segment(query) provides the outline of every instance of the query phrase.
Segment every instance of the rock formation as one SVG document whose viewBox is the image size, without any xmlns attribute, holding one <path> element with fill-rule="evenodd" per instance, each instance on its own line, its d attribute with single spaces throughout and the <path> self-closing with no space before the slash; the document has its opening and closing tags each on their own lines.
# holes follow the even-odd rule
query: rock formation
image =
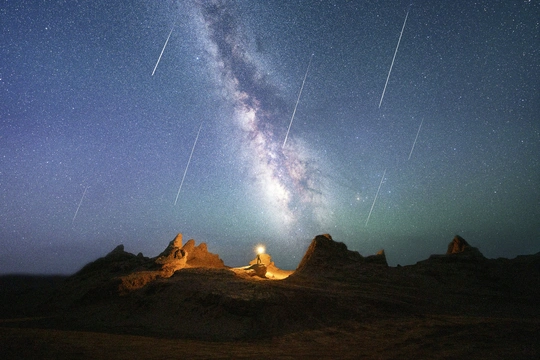
<svg viewBox="0 0 540 360">
<path fill-rule="evenodd" d="M 246 273 L 250 275 L 251 276 L 257 276 L 261 278 L 266 278 L 267 268 L 264 264 L 260 263 L 261 264 L 254 264 L 246 268 L 245 269 Z"/>
<path fill-rule="evenodd" d="M 450 243 L 447 250 L 447 255 L 458 254 L 474 257 L 479 257 L 484 258 L 483 254 L 475 247 L 470 246 L 465 239 L 458 235 L 456 235 Z"/>
<path fill-rule="evenodd" d="M 195 242 L 192 238 L 184 245 L 182 245 L 182 234 L 178 234 L 169 244 L 167 248 L 156 258 L 155 263 L 161 265 L 162 271 L 170 273 L 170 275 L 176 271 L 186 267 L 190 267 L 225 268 L 225 265 L 218 255 L 208 252 L 207 246 L 204 242 L 195 247 Z"/>
<path fill-rule="evenodd" d="M 89 278 L 91 282 L 87 286 L 91 298 L 103 296 L 117 292 L 121 294 L 125 294 L 143 287 L 147 284 L 159 278 L 170 278 L 176 271 L 186 268 L 195 268 L 199 267 L 224 269 L 225 265 L 218 255 L 209 252 L 204 242 L 195 247 L 195 242 L 192 238 L 183 246 L 182 234 L 178 234 L 168 245 L 165 250 L 155 258 L 144 257 L 141 253 L 135 255 L 125 251 L 123 245 L 118 246 L 104 257 L 91 262 L 72 277 L 79 279 Z"/>
<path fill-rule="evenodd" d="M 264 279 L 281 280 L 286 278 L 291 275 L 294 271 L 283 270 L 279 269 L 272 260 L 270 254 L 258 254 L 253 260 L 249 262 L 250 266 L 244 267 L 232 268 L 231 270 L 241 277 L 245 278 L 250 277 L 254 277 L 258 279 Z"/>
<path fill-rule="evenodd" d="M 192 238 L 181 248 L 187 255 L 187 261 L 186 265 L 189 267 L 225 268 L 224 262 L 221 260 L 217 254 L 210 253 L 207 248 L 206 243 L 202 243 L 195 247 L 195 242 Z"/>
<path fill-rule="evenodd" d="M 101 274 L 105 276 L 109 276 L 112 274 L 118 274 L 118 275 L 133 271 L 148 262 L 150 260 L 141 254 L 135 255 L 124 250 L 124 245 L 119 245 L 105 256 L 86 265 L 74 275 L 79 277 L 90 276 L 96 276 L 96 274 Z"/>
<path fill-rule="evenodd" d="M 188 253 L 182 247 L 182 234 L 178 234 L 175 239 L 171 241 L 165 250 L 156 258 L 155 263 L 161 265 L 161 269 L 168 277 L 174 273 L 175 271 L 186 267 Z"/>
<path fill-rule="evenodd" d="M 317 235 L 312 241 L 304 256 L 294 274 L 311 274 L 315 273 L 323 275 L 329 275 L 341 272 L 355 277 L 364 265 L 382 265 L 388 267 L 384 251 L 380 251 L 377 255 L 370 256 L 365 258 L 357 252 L 348 250 L 344 243 L 334 241 L 329 234 Z"/>
<path fill-rule="evenodd" d="M 255 257 L 250 267 L 228 269 L 216 255 L 208 253 L 206 245 L 196 246 L 192 239 L 183 245 L 181 235 L 177 236 L 158 257 L 152 258 L 130 254 L 120 245 L 105 256 L 89 264 L 76 274 L 66 279 L 52 292 L 42 293 L 42 303 L 52 304 L 47 309 L 36 321 L 51 321 L 51 325 L 70 329 L 129 334 L 147 334 L 158 337 L 229 341 L 263 338 L 274 339 L 277 335 L 302 334 L 302 343 L 311 343 L 315 333 L 326 333 L 340 343 L 349 337 L 344 329 L 350 329 L 365 341 L 365 348 L 372 342 L 364 336 L 379 321 L 383 332 L 375 331 L 376 337 L 385 343 L 395 334 L 402 332 L 402 325 L 414 320 L 415 336 L 406 335 L 399 344 L 411 345 L 410 339 L 423 338 L 432 328 L 441 339 L 440 351 L 445 354 L 448 334 L 455 334 L 459 350 L 464 339 L 486 327 L 486 334 L 491 334 L 490 322 L 494 319 L 512 319 L 501 328 L 501 335 L 488 345 L 507 341 L 507 324 L 517 329 L 511 337 L 528 345 L 538 343 L 538 300 L 540 296 L 540 254 L 518 257 L 514 259 L 488 259 L 478 256 L 479 252 L 460 237 L 453 238 L 448 254 L 439 255 L 413 265 L 391 268 L 387 266 L 384 250 L 375 255 L 364 257 L 326 234 L 315 237 L 295 273 L 289 276 L 276 268 L 269 254 L 260 254 L 260 265 Z M 39 303 L 25 300 L 36 293 L 5 293 L 9 287 L 0 286 L 0 299 L 12 299 L 0 311 L 6 313 L 19 303 L 38 309 Z M 328 358 L 336 358 L 335 348 L 328 348 Z M 468 317 L 470 327 L 460 328 Z M 363 347 L 350 343 L 354 351 Z M 428 319 L 422 328 L 415 325 Z M 320 355 L 320 347 L 310 354 Z M 20 327 L 27 327 L 29 319 Z M 482 346 L 481 352 L 490 346 Z M 284 281 L 269 281 L 273 278 Z"/>
<path fill-rule="evenodd" d="M 366 263 L 376 264 L 381 265 L 388 267 L 387 259 L 386 258 L 385 251 L 381 250 L 376 253 L 378 254 L 367 256 L 365 259 Z"/>
</svg>

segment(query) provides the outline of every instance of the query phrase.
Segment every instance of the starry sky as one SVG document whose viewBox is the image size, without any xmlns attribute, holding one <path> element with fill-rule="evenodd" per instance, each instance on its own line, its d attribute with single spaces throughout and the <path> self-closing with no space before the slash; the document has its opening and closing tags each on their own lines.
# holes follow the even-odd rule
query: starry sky
<svg viewBox="0 0 540 360">
<path fill-rule="evenodd" d="M 324 232 L 366 256 L 384 248 L 390 266 L 411 264 L 442 252 L 457 233 L 491 259 L 540 252 L 540 4 L 537 0 L 423 1 L 379 0 L 271 1 L 248 0 L 122 1 L 0 1 L 0 7 L 0 273 L 70 274 L 122 243 L 127 251 L 156 257 L 178 233 L 206 244 L 230 266 L 244 265 L 254 257 L 253 247 L 262 242 L 279 268 L 295 269 L 313 237 Z"/>
</svg>

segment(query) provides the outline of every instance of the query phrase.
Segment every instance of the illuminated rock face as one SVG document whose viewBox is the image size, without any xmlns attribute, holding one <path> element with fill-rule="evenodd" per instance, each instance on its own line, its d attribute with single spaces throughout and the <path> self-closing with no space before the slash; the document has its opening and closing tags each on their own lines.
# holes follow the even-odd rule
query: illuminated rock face
<svg viewBox="0 0 540 360">
<path fill-rule="evenodd" d="M 254 264 L 247 268 L 246 271 L 249 275 L 253 276 L 257 276 L 262 278 L 266 278 L 267 268 L 264 264 L 260 263 L 262 264 Z"/>
<path fill-rule="evenodd" d="M 224 262 L 221 260 L 217 254 L 210 253 L 207 248 L 206 243 L 202 243 L 195 247 L 195 241 L 191 238 L 182 248 L 187 254 L 187 267 L 196 267 L 219 268 L 225 268 Z"/>
<path fill-rule="evenodd" d="M 159 255 L 155 261 L 155 263 L 161 265 L 163 271 L 170 273 L 169 276 L 177 270 L 181 269 L 185 267 L 187 262 L 187 253 L 182 247 L 182 235 L 178 234 L 174 240 L 170 242 L 166 249 Z"/>
<path fill-rule="evenodd" d="M 208 252 L 207 246 L 204 242 L 195 247 L 195 242 L 192 238 L 184 245 L 182 245 L 182 234 L 178 234 L 174 240 L 170 242 L 167 248 L 159 255 L 155 261 L 158 264 L 162 265 L 162 269 L 174 272 L 185 267 L 198 267 L 221 268 L 225 268 L 225 265 L 218 255 Z"/>
<path fill-rule="evenodd" d="M 159 278 L 170 278 L 176 271 L 186 268 L 225 268 L 223 261 L 215 254 L 208 252 L 207 246 L 204 242 L 195 247 L 195 240 L 190 240 L 183 246 L 182 234 L 178 234 L 168 245 L 163 252 L 154 258 L 145 257 L 140 253 L 136 255 L 126 252 L 123 245 L 118 246 L 103 258 L 98 259 L 82 268 L 73 278 L 87 279 L 90 297 L 104 297 L 104 294 L 116 293 L 125 294 L 143 287 L 147 284 Z"/>
</svg>

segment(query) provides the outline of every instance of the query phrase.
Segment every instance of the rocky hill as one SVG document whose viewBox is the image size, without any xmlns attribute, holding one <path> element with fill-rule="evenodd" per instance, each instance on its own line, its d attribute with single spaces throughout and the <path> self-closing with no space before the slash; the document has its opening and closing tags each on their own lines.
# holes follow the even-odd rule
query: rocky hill
<svg viewBox="0 0 540 360">
<path fill-rule="evenodd" d="M 410 324 L 426 318 L 457 317 L 469 319 L 509 319 L 522 328 L 520 342 L 538 339 L 537 327 L 540 323 L 540 253 L 511 259 L 488 259 L 458 235 L 450 243 L 446 254 L 436 255 L 410 266 L 389 267 L 383 252 L 365 257 L 324 234 L 315 237 L 297 268 L 292 274 L 279 270 L 266 253 L 245 268 L 230 269 L 218 256 L 209 252 L 205 244 L 195 245 L 194 239 L 183 244 L 181 235 L 177 236 L 159 256 L 152 258 L 126 253 L 121 245 L 105 256 L 87 265 L 77 273 L 56 284 L 55 292 L 48 291 L 42 303 L 29 310 L 26 315 L 41 315 L 40 319 L 24 322 L 28 326 L 122 334 L 134 334 L 159 337 L 221 341 L 265 339 L 332 328 L 350 327 L 356 329 L 363 324 L 381 324 L 391 319 L 397 323 Z M 5 304 L 13 299 L 13 292 L 5 291 L 1 295 Z M 36 304 L 40 292 L 35 292 L 32 304 Z M 253 270 L 255 266 L 264 267 L 264 273 Z"/>
</svg>

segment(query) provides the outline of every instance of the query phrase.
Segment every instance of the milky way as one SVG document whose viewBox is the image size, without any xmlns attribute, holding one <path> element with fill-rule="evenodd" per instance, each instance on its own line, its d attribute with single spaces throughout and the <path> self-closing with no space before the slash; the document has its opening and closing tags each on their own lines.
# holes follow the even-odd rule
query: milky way
<svg viewBox="0 0 540 360">
<path fill-rule="evenodd" d="M 71 273 L 123 243 L 127 251 L 156 257 L 177 233 L 204 243 L 230 266 L 241 266 L 254 257 L 254 244 L 263 243 L 278 266 L 293 270 L 314 236 L 325 232 L 365 256 L 384 248 L 390 265 L 408 265 L 442 251 L 456 233 L 490 257 L 509 257 L 540 251 L 540 119 L 538 2 L 497 0 L 429 2 L 415 3 L 406 16 L 408 1 L 362 1 L 174 0 L 129 2 L 96 0 L 92 1 L 4 1 L 0 17 L 0 272 Z M 294 113 L 294 121 L 284 147 L 285 137 Z M 379 106 L 388 79 L 383 106 Z M 200 123 L 204 124 L 194 148 Z M 174 206 L 180 183 L 182 193 Z"/>
<path fill-rule="evenodd" d="M 232 8 L 226 2 L 218 1 L 200 2 L 200 21 L 204 26 L 200 36 L 208 51 L 210 68 L 216 73 L 216 85 L 221 89 L 224 100 L 234 108 L 234 121 L 238 131 L 238 141 L 242 142 L 242 158 L 248 164 L 262 198 L 262 202 L 277 223 L 283 226 L 282 230 L 293 231 L 302 230 L 305 223 L 325 224 L 331 221 L 331 213 L 325 193 L 323 179 L 319 176 L 320 160 L 315 160 L 314 151 L 298 136 L 293 136 L 285 149 L 281 147 L 285 134 L 290 101 L 279 96 L 277 87 L 267 80 L 261 67 L 250 55 L 246 35 L 241 32 Z"/>
</svg>

